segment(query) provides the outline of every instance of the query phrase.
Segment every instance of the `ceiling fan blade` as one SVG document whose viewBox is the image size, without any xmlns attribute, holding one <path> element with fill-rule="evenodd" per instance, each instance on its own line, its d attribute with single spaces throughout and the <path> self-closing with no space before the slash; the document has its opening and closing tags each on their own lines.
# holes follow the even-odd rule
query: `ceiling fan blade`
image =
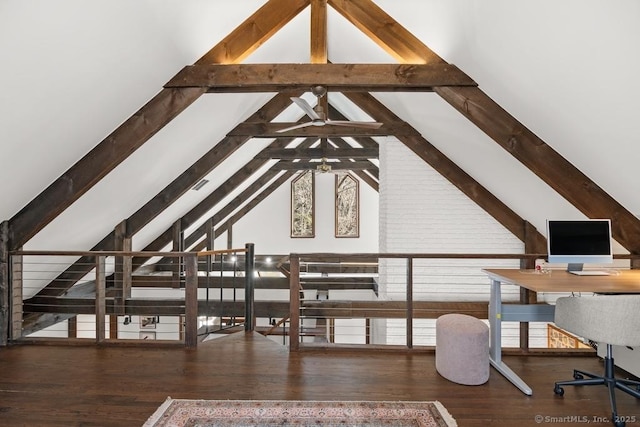
<svg viewBox="0 0 640 427">
<path fill-rule="evenodd" d="M 291 97 L 290 99 L 302 109 L 311 119 L 316 120 L 321 120 L 321 118 L 306 100 L 303 99 L 298 97 Z"/>
<path fill-rule="evenodd" d="M 314 125 L 313 124 L 313 122 L 305 122 L 307 123 L 303 123 L 289 127 L 277 130 L 276 132 L 278 133 L 282 133 L 310 126 Z"/>
<path fill-rule="evenodd" d="M 330 125 L 343 126 L 347 126 L 365 128 L 376 129 L 380 128 L 383 124 L 378 122 L 346 121 L 340 121 L 326 120 L 324 124 Z"/>
</svg>

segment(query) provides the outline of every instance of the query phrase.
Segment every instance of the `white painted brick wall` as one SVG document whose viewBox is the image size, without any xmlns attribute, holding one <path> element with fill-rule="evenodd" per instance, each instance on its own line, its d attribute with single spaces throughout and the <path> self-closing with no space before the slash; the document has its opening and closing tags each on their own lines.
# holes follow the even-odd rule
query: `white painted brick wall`
<svg viewBox="0 0 640 427">
<path fill-rule="evenodd" d="M 395 138 L 388 138 L 380 143 L 380 199 L 379 203 L 380 221 L 379 225 L 380 253 L 524 253 L 524 244 L 435 170 Z M 454 300 L 489 301 L 489 280 L 480 270 L 487 267 L 518 267 L 518 260 L 437 260 L 414 260 L 414 299 L 438 301 Z M 381 261 L 380 274 L 381 297 L 389 299 L 405 300 L 406 264 L 404 260 Z M 433 345 L 435 340 L 434 321 L 416 320 L 414 324 L 414 345 Z M 388 344 L 404 344 L 406 340 L 405 320 L 388 320 L 386 324 L 386 331 L 379 336 L 386 336 Z M 503 327 L 503 338 L 506 346 L 518 346 L 518 324 L 506 323 Z M 531 346 L 546 346 L 546 333 L 536 330 L 532 331 Z M 509 300 L 517 300 L 520 292 L 514 287 L 503 287 L 503 293 Z"/>
<path fill-rule="evenodd" d="M 523 244 L 502 226 L 414 153 L 394 138 L 389 138 L 380 146 L 380 251 L 397 252 L 476 252 L 517 253 L 523 251 Z"/>
</svg>

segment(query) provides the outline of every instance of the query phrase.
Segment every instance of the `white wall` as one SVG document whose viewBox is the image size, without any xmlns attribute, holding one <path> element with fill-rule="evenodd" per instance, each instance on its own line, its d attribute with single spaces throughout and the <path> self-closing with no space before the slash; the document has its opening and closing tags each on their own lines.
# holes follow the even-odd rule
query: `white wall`
<svg viewBox="0 0 640 427">
<path fill-rule="evenodd" d="M 380 247 L 382 253 L 501 253 L 518 254 L 524 252 L 524 244 L 436 171 L 395 138 L 388 138 L 380 144 L 381 185 L 380 190 Z M 489 267 L 518 267 L 519 260 L 437 260 L 414 260 L 414 299 L 430 301 L 489 301 L 489 280 L 480 270 Z M 381 263 L 380 280 L 381 298 L 393 300 L 406 300 L 406 264 L 404 260 L 387 260 Z M 376 334 L 391 344 L 406 344 L 406 325 L 404 320 L 378 321 Z M 434 320 L 419 319 L 414 322 L 414 344 L 419 345 L 435 345 Z M 518 346 L 518 324 L 506 324 L 503 330 L 505 346 Z M 546 345 L 545 327 L 534 327 L 530 339 L 532 347 Z M 519 290 L 515 287 L 504 287 L 504 299 L 518 300 Z"/>
<path fill-rule="evenodd" d="M 187 0 L 183 1 L 75 0 L 7 0 L 0 2 L 0 51 L 4 52 L 0 79 L 6 83 L 0 102 L 0 220 L 9 219 L 159 91 L 164 83 L 184 66 L 194 62 L 265 2 L 254 0 Z M 636 103 L 640 93 L 638 42 L 640 38 L 640 3 L 636 0 L 526 0 L 376 0 L 383 9 L 446 60 L 458 66 L 478 82 L 481 89 L 634 213 L 640 214 L 637 184 L 640 180 L 640 127 Z M 265 94 L 215 95 L 200 100 L 35 237 L 28 249 L 88 249 L 146 202 L 268 98 Z M 381 93 L 375 95 L 516 212 L 542 230 L 545 218 L 581 216 L 574 208 L 434 94 L 421 93 Z M 390 187 L 381 203 L 380 250 L 504 250 L 517 244 L 491 219 L 442 183 L 425 168 L 424 176 L 408 183 L 430 182 L 422 204 L 404 200 Z M 259 252 L 327 251 L 376 251 L 377 239 L 365 232 L 377 222 L 374 204 L 362 208 L 362 240 L 334 239 L 329 213 L 317 211 L 319 221 L 315 239 L 290 239 L 288 228 L 288 189 L 283 188 L 235 226 L 234 246 L 252 240 Z M 333 62 L 390 62 L 389 56 L 333 11 L 329 22 L 330 58 Z M 249 57 L 247 62 L 308 62 L 309 13 L 305 12 Z M 135 250 L 165 229 L 198 201 L 192 192 L 149 226 L 143 239 L 134 239 Z M 469 241 L 455 230 L 479 234 Z M 386 212 L 395 203 L 398 196 L 397 213 Z M 413 164 L 399 163 L 400 171 Z M 411 226 L 408 221 L 428 218 Z M 407 184 L 397 183 L 400 192 Z"/>
<path fill-rule="evenodd" d="M 640 38 L 640 2 L 633 0 L 603 1 L 599 0 L 531 1 L 489 0 L 416 0 L 409 1 L 377 0 L 380 6 L 438 54 L 473 78 L 483 91 L 633 213 L 640 216 L 640 199 L 636 195 L 640 172 L 636 164 L 640 154 L 640 122 L 637 118 L 636 100 L 640 94 L 640 82 L 635 77 L 640 69 L 640 57 L 637 53 L 637 42 Z M 435 94 L 375 94 L 397 114 L 417 128 L 427 139 L 512 209 L 539 229 L 543 229 L 547 218 L 583 218 L 580 213 L 488 137 L 471 125 Z"/>
<path fill-rule="evenodd" d="M 81 0 L 7 0 L 0 2 L 0 49 L 3 53 L 2 81 L 8 82 L 0 99 L 0 220 L 9 219 L 159 91 L 164 83 L 184 66 L 195 61 L 255 11 L 265 1 L 201 0 L 167 1 Z M 640 203 L 634 183 L 639 182 L 640 121 L 636 120 L 640 62 L 636 44 L 640 36 L 640 1 L 569 0 L 560 2 L 551 0 L 376 0 L 377 4 L 448 62 L 455 64 L 479 83 L 480 88 L 633 212 L 640 215 Z M 265 94 L 215 95 L 202 99 L 185 111 L 185 116 L 157 134 L 145 146 L 49 226 L 28 246 L 33 249 L 88 249 L 164 187 L 239 122 L 268 99 Z M 379 98 L 500 199 L 540 229 L 547 217 L 573 217 L 581 214 L 434 94 L 418 93 L 376 93 Z M 392 62 L 391 57 L 340 16 L 330 10 L 329 51 L 332 62 Z M 309 14 L 307 10 L 252 54 L 246 62 L 308 62 Z M 165 229 L 198 200 L 191 194 L 155 222 L 135 246 Z"/>
<path fill-rule="evenodd" d="M 290 238 L 290 181 L 284 184 L 240 220 L 233 228 L 233 247 L 243 247 L 245 243 L 254 243 L 256 252 L 262 254 L 286 254 L 298 252 L 326 252 L 351 253 L 366 252 L 373 253 L 378 252 L 378 193 L 367 184 L 360 180 L 360 238 L 335 238 L 334 219 L 335 175 L 331 173 L 316 173 L 315 183 L 316 187 L 315 210 L 316 225 L 314 238 Z M 220 249 L 226 247 L 226 240 L 218 239 L 216 243 Z"/>
</svg>

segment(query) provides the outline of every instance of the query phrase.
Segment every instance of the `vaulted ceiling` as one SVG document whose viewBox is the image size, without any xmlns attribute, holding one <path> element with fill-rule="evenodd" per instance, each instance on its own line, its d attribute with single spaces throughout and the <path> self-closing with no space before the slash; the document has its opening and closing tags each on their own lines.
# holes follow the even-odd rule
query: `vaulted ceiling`
<svg viewBox="0 0 640 427">
<path fill-rule="evenodd" d="M 367 183 L 377 189 L 378 180 L 376 163 L 378 136 L 394 136 L 527 244 L 532 252 L 542 252 L 543 239 L 526 213 L 511 206 L 498 189 L 489 189 L 475 171 L 468 171 L 468 161 L 448 156 L 446 143 L 437 147 L 428 137 L 422 122 L 434 119 L 428 115 L 421 116 L 420 101 L 399 106 L 394 100 L 424 94 L 431 96 L 425 104 L 439 103 L 450 106 L 442 122 L 447 124 L 453 111 L 505 152 L 511 161 L 522 166 L 587 217 L 613 218 L 615 240 L 632 253 L 640 253 L 640 220 L 630 212 L 628 199 L 623 204 L 574 165 L 569 153 L 560 153 L 491 97 L 475 79 L 456 64 L 447 61 L 383 9 L 370 0 L 270 0 L 261 5 L 191 65 L 178 69 L 149 100 L 129 117 L 121 117 L 121 124 L 107 132 L 107 136 L 14 213 L 7 224 L 11 249 L 25 245 L 61 215 L 92 201 L 84 196 L 94 188 L 110 184 L 109 179 L 122 171 L 120 166 L 136 158 L 141 177 L 152 177 L 168 167 L 161 143 L 143 151 L 157 135 L 170 133 L 172 143 L 181 145 L 179 163 L 189 165 L 158 186 L 154 196 L 143 200 L 123 195 L 120 201 L 129 205 L 130 215 L 102 226 L 105 231 L 88 249 L 114 249 L 117 235 L 133 236 L 159 217 L 193 228 L 187 236 L 186 247 L 203 247 L 207 220 L 220 234 L 291 176 L 295 170 L 313 167 L 308 161 L 329 158 L 344 163 Z M 282 133 L 282 129 L 311 120 L 290 99 L 301 96 L 313 103 L 309 90 L 319 84 L 328 89 L 329 95 L 318 99 L 331 120 L 381 121 L 379 129 L 344 126 L 309 126 Z M 254 53 L 283 34 L 289 41 L 279 48 L 286 59 L 292 42 L 289 25 L 307 23 L 308 62 L 250 62 Z M 359 45 L 363 39 L 379 49 L 374 62 L 345 62 L 341 45 Z M 187 190 L 231 161 L 235 166 L 218 178 L 217 187 L 205 197 L 188 199 Z M 215 140 L 199 144 L 177 131 L 198 133 L 195 118 L 216 122 Z M 175 231 L 170 225 L 149 235 L 144 249 L 160 250 L 171 243 Z M 331 43 L 334 28 L 340 29 L 340 44 Z M 224 206 L 211 215 L 211 207 L 225 200 Z M 416 2 L 408 2 L 417 12 L 426 10 Z M 218 2 L 220 12 L 228 11 L 226 2 Z M 131 168 L 127 173 L 132 184 L 137 181 Z M 349 40 L 340 26 L 350 27 Z M 479 8 L 473 1 L 461 7 Z"/>
</svg>

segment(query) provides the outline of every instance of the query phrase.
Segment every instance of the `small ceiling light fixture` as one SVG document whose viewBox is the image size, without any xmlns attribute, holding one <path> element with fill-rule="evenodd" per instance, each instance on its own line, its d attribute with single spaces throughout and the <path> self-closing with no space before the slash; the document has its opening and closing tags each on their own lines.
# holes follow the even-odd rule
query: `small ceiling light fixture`
<svg viewBox="0 0 640 427">
<path fill-rule="evenodd" d="M 331 165 L 327 164 L 327 158 L 322 158 L 322 163 L 319 165 L 318 165 L 316 169 L 320 172 L 323 173 L 327 173 L 331 171 L 332 169 Z"/>
<path fill-rule="evenodd" d="M 201 179 L 196 185 L 192 187 L 192 190 L 198 191 L 199 190 L 210 181 L 206 179 Z"/>
</svg>

